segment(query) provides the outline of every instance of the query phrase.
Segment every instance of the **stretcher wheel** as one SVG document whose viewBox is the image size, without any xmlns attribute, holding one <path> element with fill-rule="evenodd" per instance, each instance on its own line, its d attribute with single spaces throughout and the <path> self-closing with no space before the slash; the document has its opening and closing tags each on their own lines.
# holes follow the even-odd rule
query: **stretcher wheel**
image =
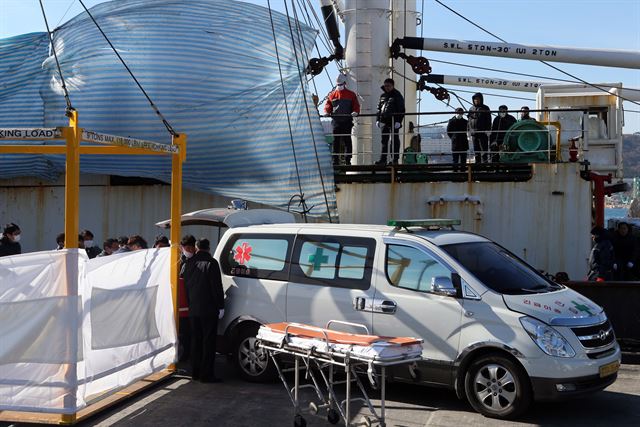
<svg viewBox="0 0 640 427">
<path fill-rule="evenodd" d="M 314 402 L 310 402 L 309 405 L 309 411 L 312 415 L 316 415 L 318 412 L 318 407 Z"/>
<path fill-rule="evenodd" d="M 367 416 L 363 416 L 360 424 L 364 425 L 367 427 L 371 427 L 373 423 L 372 419 L 371 418 Z"/>
<path fill-rule="evenodd" d="M 305 419 L 300 415 L 296 415 L 294 418 L 294 427 L 306 427 L 307 424 Z"/>
<path fill-rule="evenodd" d="M 338 411 L 336 409 L 330 408 L 327 413 L 327 421 L 331 424 L 337 424 L 340 420 L 340 415 Z"/>
</svg>

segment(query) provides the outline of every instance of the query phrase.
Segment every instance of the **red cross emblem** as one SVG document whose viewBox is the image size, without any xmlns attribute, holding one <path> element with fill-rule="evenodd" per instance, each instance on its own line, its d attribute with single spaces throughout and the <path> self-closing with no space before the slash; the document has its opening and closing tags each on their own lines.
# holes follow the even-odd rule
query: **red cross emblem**
<svg viewBox="0 0 640 427">
<path fill-rule="evenodd" d="M 245 242 L 235 248 L 234 260 L 240 264 L 245 265 L 251 258 L 252 247 Z"/>
</svg>

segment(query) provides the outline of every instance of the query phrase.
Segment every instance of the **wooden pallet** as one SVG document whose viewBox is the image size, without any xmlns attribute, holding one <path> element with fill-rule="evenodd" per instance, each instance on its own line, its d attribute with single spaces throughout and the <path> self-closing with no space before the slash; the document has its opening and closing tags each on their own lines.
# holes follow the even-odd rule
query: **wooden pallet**
<svg viewBox="0 0 640 427">
<path fill-rule="evenodd" d="M 59 414 L 15 411 L 0 411 L 0 422 L 35 423 L 39 424 L 72 425 L 78 423 L 103 411 L 161 382 L 166 380 L 174 374 L 168 370 L 164 370 L 144 378 L 133 384 L 123 389 L 98 400 L 74 414 L 63 415 Z"/>
</svg>

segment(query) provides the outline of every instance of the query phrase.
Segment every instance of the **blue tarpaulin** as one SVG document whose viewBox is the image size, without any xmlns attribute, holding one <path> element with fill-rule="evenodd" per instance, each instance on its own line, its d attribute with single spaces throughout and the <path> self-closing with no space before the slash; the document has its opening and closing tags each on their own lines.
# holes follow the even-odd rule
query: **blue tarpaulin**
<svg viewBox="0 0 640 427">
<path fill-rule="evenodd" d="M 301 85 L 299 69 L 305 66 L 307 55 L 314 43 L 315 30 L 300 23 L 300 39 L 296 22 L 291 18 L 295 49 L 286 15 L 273 12 L 278 51 L 282 68 L 300 180 L 297 176 L 268 8 L 230 0 L 116 0 L 96 5 L 90 11 L 154 102 L 176 131 L 188 135 L 187 161 L 184 172 L 184 183 L 187 188 L 283 207 L 302 188 L 307 204 L 314 207 L 312 214 L 326 217 L 325 189 L 331 215 L 337 215 L 330 152 L 324 140 L 321 124 L 306 86 Z M 54 42 L 73 107 L 79 111 L 80 126 L 87 130 L 170 143 L 170 135 L 87 14 L 82 13 L 55 30 Z M 34 33 L 0 40 L 0 128 L 66 126 L 65 102 L 56 66 L 46 33 Z M 145 177 L 170 182 L 170 158 L 158 156 L 81 156 L 81 171 L 85 173 Z M 0 179 L 31 176 L 53 180 L 64 172 L 64 157 L 40 155 L 0 155 Z M 311 117 L 310 127 L 303 91 L 307 91 L 306 97 Z"/>
</svg>

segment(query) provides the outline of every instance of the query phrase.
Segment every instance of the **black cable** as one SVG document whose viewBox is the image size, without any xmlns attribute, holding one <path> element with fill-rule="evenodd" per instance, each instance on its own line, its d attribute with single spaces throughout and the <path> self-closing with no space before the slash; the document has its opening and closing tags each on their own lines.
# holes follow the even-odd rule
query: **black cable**
<svg viewBox="0 0 640 427">
<path fill-rule="evenodd" d="M 327 69 L 327 67 L 323 67 L 323 70 L 328 80 L 329 84 L 332 88 L 330 92 L 321 99 L 319 99 L 317 108 L 320 108 L 328 98 L 330 93 L 335 89 L 335 85 L 331 78 Z M 304 0 L 298 0 L 300 8 L 304 10 L 306 16 L 305 21 L 306 24 L 313 28 L 312 21 L 308 11 L 308 7 L 302 1 Z M 322 57 L 322 53 L 319 48 L 318 44 L 316 40 L 314 40 L 315 49 L 319 56 Z M 317 90 L 315 86 L 315 76 L 312 76 L 311 79 L 314 83 L 314 88 Z M 307 5 L 309 1 L 310 0 L 306 0 Z M 317 114 L 320 114 L 319 110 Z"/>
<path fill-rule="evenodd" d="M 420 27 L 420 38 L 423 38 L 424 20 L 424 0 L 422 0 L 421 3 Z M 418 91 L 418 113 L 422 112 L 421 111 L 422 93 L 422 91 Z M 418 128 L 420 125 L 421 115 L 418 115 Z"/>
<path fill-rule="evenodd" d="M 85 11 L 91 19 L 105 39 L 113 51 L 121 62 L 132 78 L 144 95 L 150 104 L 155 113 L 159 116 L 162 122 L 168 131 L 172 136 L 178 136 L 178 135 L 159 110 L 132 72 L 121 56 L 115 48 L 107 36 L 84 4 L 83 0 L 79 0 Z"/>
<path fill-rule="evenodd" d="M 623 100 L 623 101 L 627 101 L 640 106 L 640 103 L 630 100 L 619 95 L 613 94 L 599 86 L 590 83 L 547 62 L 543 60 L 537 60 L 547 66 L 580 82 L 595 88 L 608 94 L 613 95 Z M 439 4 L 479 29 L 491 35 L 504 43 L 508 43 L 507 41 L 498 36 L 486 29 L 470 20 L 446 5 L 439 0 L 434 0 Z"/>
<path fill-rule="evenodd" d="M 42 0 L 39 0 L 40 5 L 50 43 L 51 49 L 53 52 L 59 76 L 61 80 L 61 85 L 64 92 L 64 96 L 66 104 L 66 115 L 69 116 L 74 109 L 72 105 L 63 75 L 61 69 L 59 61 L 53 39 L 52 33 L 50 30 L 48 22 L 44 8 Z"/>
<path fill-rule="evenodd" d="M 307 99 L 302 71 L 298 57 L 296 44 L 288 8 L 287 1 L 284 1 L 286 15 L 290 32 L 294 56 L 296 61 L 300 83 L 309 124 L 309 129 L 311 134 L 316 160 L 323 193 L 328 216 L 329 222 L 332 223 L 332 218 L 325 187 L 324 180 L 319 159 L 315 137 L 313 130 L 313 127 Z M 295 22 L 299 25 L 299 21 Z"/>
<path fill-rule="evenodd" d="M 331 48 L 329 47 L 332 43 L 328 34 L 325 27 L 326 26 L 326 22 L 324 20 L 320 20 L 317 14 L 317 13 L 313 7 L 310 2 L 310 0 L 307 0 L 307 2 L 310 6 L 312 13 L 315 18 L 316 22 L 317 22 L 321 32 L 325 38 L 327 42 L 327 50 L 331 52 L 332 52 Z M 336 60 L 337 64 L 338 64 L 339 68 L 344 68 L 342 62 L 342 60 Z"/>
<path fill-rule="evenodd" d="M 267 1 L 271 25 L 279 73 L 283 95 L 290 137 L 292 151 L 299 190 L 301 198 L 303 194 L 297 159 L 291 122 L 288 105 L 286 90 L 285 88 L 278 48 L 277 41 L 270 0 Z M 306 214 L 302 214 L 306 223 L 307 221 Z"/>
</svg>

